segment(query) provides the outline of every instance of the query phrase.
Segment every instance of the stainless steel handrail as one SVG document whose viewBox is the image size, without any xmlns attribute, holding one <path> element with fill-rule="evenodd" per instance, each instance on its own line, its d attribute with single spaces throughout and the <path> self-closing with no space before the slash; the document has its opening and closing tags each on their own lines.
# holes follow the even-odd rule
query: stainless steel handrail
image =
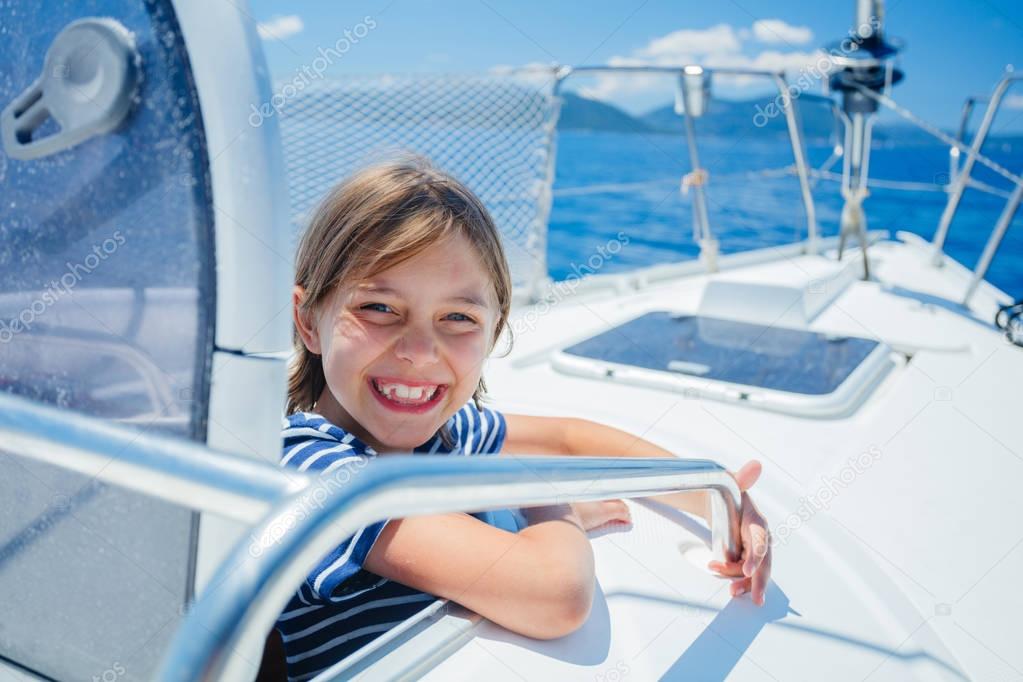
<svg viewBox="0 0 1023 682">
<path fill-rule="evenodd" d="M 189 441 L 151 434 L 144 431 L 84 416 L 67 409 L 59 409 L 0 392 L 0 450 L 20 456 L 44 462 L 192 509 L 207 511 L 250 524 L 260 521 L 276 503 L 299 493 L 309 486 L 311 478 L 300 472 L 280 469 L 272 464 L 212 450 Z"/>
<path fill-rule="evenodd" d="M 318 478 L 258 461 L 215 451 L 191 442 L 153 435 L 0 392 L 0 442 L 5 452 L 58 466 L 190 508 L 208 511 L 253 524 L 254 533 L 237 544 L 187 614 L 164 659 L 159 680 L 249 680 L 253 663 L 232 653 L 253 635 L 263 638 L 317 560 L 363 525 L 384 519 L 459 511 L 478 511 L 500 507 L 523 507 L 614 498 L 647 497 L 687 490 L 709 490 L 712 547 L 717 557 L 734 556 L 738 548 L 740 492 L 733 478 L 718 464 L 704 460 L 521 456 L 467 458 L 387 455 L 347 474 L 342 486 L 332 477 Z"/>
<path fill-rule="evenodd" d="M 965 100 L 961 111 L 960 120 L 955 139 L 962 144 L 965 141 L 970 119 L 977 104 L 990 102 L 990 96 L 970 96 Z M 949 181 L 950 183 L 956 179 L 959 171 L 959 166 L 960 150 L 956 147 L 950 147 L 949 152 Z"/>
<path fill-rule="evenodd" d="M 559 91 L 562 81 L 575 74 L 614 73 L 655 73 L 681 75 L 687 66 L 700 66 L 703 72 L 712 76 L 716 74 L 740 76 L 762 77 L 771 80 L 775 86 L 781 100 L 797 172 L 807 224 L 807 252 L 813 254 L 818 252 L 818 229 L 815 206 L 811 189 L 804 142 L 795 112 L 796 102 L 789 90 L 784 72 L 767 71 L 752 69 L 717 67 L 704 67 L 700 65 L 630 65 L 626 66 L 594 65 L 561 66 L 554 69 L 556 79 L 555 94 Z"/>
<path fill-rule="evenodd" d="M 984 278 L 1007 230 L 1014 217 L 1023 198 L 1023 184 L 1017 184 L 1006 203 L 984 248 L 972 275 L 971 280 L 963 297 L 962 304 L 967 307 L 980 283 Z"/>
<path fill-rule="evenodd" d="M 710 490 L 712 543 L 718 555 L 735 553 L 738 545 L 740 493 L 731 475 L 714 462 L 699 460 L 523 456 L 461 458 L 390 455 L 377 458 L 349 476 L 345 485 L 326 490 L 313 508 L 295 495 L 281 502 L 253 532 L 258 552 L 248 540 L 238 544 L 209 583 L 214 586 L 199 597 L 178 630 L 164 660 L 158 679 L 167 681 L 242 680 L 252 676 L 251 662 L 233 653 L 248 636 L 264 637 L 317 561 L 361 527 L 384 519 L 462 511 L 479 511 L 500 507 L 523 507 L 622 497 L 645 497 L 685 490 Z"/>
<path fill-rule="evenodd" d="M 876 92 L 857 84 L 857 90 L 865 96 L 877 102 L 932 136 L 951 147 L 958 149 L 960 153 L 969 154 L 970 148 L 962 142 L 920 118 L 885 94 Z M 975 160 L 1009 181 L 1015 184 L 1023 183 L 1023 177 L 1013 173 L 994 161 L 978 152 L 975 156 Z"/>
<path fill-rule="evenodd" d="M 968 306 L 980 283 L 984 278 L 1007 230 L 1013 219 L 1023 198 L 1023 183 L 1017 182 L 1013 190 L 1009 195 L 1001 213 L 976 265 L 969 284 L 962 300 L 963 306 Z M 982 121 L 983 137 L 985 137 L 1001 103 L 1001 100 L 1012 81 L 1020 80 L 1023 76 L 1019 75 L 1007 74 L 1000 82 L 991 96 L 969 96 L 963 105 L 956 139 L 960 142 L 964 141 L 971 115 L 976 104 L 984 102 L 989 103 Z M 958 181 L 959 175 L 959 149 L 953 146 L 950 150 L 950 177 Z M 982 130 L 978 129 L 977 137 L 982 138 Z M 967 177 L 965 182 L 969 183 L 972 178 Z M 979 149 L 984 144 L 981 138 Z M 978 144 L 975 137 L 974 145 Z"/>
<path fill-rule="evenodd" d="M 995 87 L 991 95 L 980 125 L 969 149 L 961 169 L 957 171 L 949 193 L 948 201 L 940 219 L 933 242 L 934 252 L 932 258 L 934 265 L 940 265 L 943 261 L 943 248 L 951 222 L 957 210 L 972 169 L 989 132 L 995 116 L 1001 105 L 1005 92 L 1012 83 L 1023 79 L 1023 74 L 1010 73 L 1004 75 Z"/>
</svg>

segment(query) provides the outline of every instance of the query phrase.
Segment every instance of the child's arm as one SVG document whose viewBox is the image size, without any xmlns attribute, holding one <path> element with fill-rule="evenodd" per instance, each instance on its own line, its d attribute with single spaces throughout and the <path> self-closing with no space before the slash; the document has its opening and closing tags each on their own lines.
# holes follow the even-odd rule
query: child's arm
<svg viewBox="0 0 1023 682">
<path fill-rule="evenodd" d="M 507 426 L 507 434 L 501 454 L 517 454 L 584 455 L 625 457 L 674 457 L 672 453 L 648 441 L 623 431 L 584 419 L 505 414 Z M 663 496 L 659 500 L 708 520 L 707 496 L 703 490 Z"/>
<path fill-rule="evenodd" d="M 672 453 L 648 441 L 618 429 L 584 419 L 518 415 L 505 413 L 507 431 L 501 454 L 517 454 L 584 455 L 622 457 L 675 457 Z M 755 483 L 760 474 L 760 464 L 752 460 L 733 475 L 744 495 L 741 526 L 742 560 L 723 564 L 713 561 L 711 568 L 736 579 L 731 588 L 734 597 L 750 590 L 754 602 L 762 605 L 771 565 L 770 544 L 766 521 L 749 498 L 745 491 Z M 697 491 L 658 496 L 657 500 L 710 521 L 707 492 Z M 622 504 L 617 501 L 579 510 L 586 515 L 614 520 L 622 517 L 611 504 Z"/>
<path fill-rule="evenodd" d="M 491 526 L 465 513 L 414 517 L 387 523 L 366 559 L 363 567 L 376 574 L 436 596 L 450 599 L 515 632 L 540 639 L 561 637 L 577 629 L 589 616 L 595 581 L 592 550 L 575 513 L 568 505 L 523 510 L 531 525 L 515 534 Z"/>
</svg>

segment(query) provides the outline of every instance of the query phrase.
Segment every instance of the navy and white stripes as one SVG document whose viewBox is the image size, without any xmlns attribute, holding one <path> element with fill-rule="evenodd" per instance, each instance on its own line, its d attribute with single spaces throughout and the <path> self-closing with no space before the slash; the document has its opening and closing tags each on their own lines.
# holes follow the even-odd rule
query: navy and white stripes
<svg viewBox="0 0 1023 682">
<path fill-rule="evenodd" d="M 279 618 L 276 626 L 283 636 L 290 680 L 306 680 L 355 651 L 433 602 L 433 596 L 377 576 L 361 568 L 386 522 L 381 521 L 362 528 L 326 556 L 307 578 Z M 281 465 L 332 476 L 341 468 L 348 468 L 353 476 L 362 465 L 378 453 L 353 435 L 314 413 L 295 413 L 284 420 Z M 505 439 L 506 425 L 503 415 L 486 407 L 481 412 L 471 403 L 467 403 L 446 424 L 454 443 L 454 448 L 446 449 L 439 434 L 413 451 L 417 454 L 484 455 L 499 453 Z M 474 514 L 486 523 L 514 532 L 524 525 L 520 515 L 509 510 Z"/>
</svg>

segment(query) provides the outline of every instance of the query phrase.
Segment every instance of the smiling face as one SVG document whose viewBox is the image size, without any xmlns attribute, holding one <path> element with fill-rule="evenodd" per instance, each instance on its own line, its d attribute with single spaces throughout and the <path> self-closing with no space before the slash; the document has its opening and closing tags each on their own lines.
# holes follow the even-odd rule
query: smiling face
<svg viewBox="0 0 1023 682">
<path fill-rule="evenodd" d="M 315 407 L 319 413 L 381 452 L 409 451 L 429 440 L 439 428 L 471 398 L 480 380 L 483 363 L 490 350 L 499 312 L 492 282 L 468 239 L 460 234 L 431 245 L 412 258 L 364 280 L 341 285 L 312 314 L 300 314 L 298 329 L 307 348 L 322 357 L 326 386 Z M 296 296 L 301 298 L 302 290 L 296 286 Z"/>
</svg>

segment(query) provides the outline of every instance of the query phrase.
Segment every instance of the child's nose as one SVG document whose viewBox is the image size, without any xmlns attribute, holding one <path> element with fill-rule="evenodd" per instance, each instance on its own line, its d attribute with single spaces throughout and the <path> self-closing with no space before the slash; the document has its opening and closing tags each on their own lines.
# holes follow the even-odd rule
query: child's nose
<svg viewBox="0 0 1023 682">
<path fill-rule="evenodd" d="M 423 330 L 409 329 L 398 340 L 396 346 L 396 352 L 399 358 L 409 361 L 414 366 L 420 366 L 427 365 L 437 360 L 437 347 L 432 334 Z"/>
</svg>

